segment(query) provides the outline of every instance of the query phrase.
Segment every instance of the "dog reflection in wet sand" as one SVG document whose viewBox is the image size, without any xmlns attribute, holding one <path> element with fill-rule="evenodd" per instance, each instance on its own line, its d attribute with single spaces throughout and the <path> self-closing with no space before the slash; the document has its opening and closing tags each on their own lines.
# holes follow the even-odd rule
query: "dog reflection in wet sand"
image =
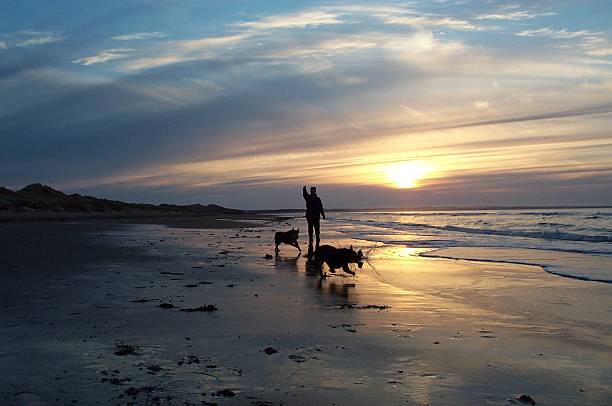
<svg viewBox="0 0 612 406">
<path fill-rule="evenodd" d="M 352 246 L 349 248 L 336 248 L 330 245 L 321 245 L 315 252 L 310 265 L 311 267 L 320 269 L 320 275 L 324 276 L 323 266 L 324 262 L 329 268 L 330 272 L 335 273 L 337 269 L 342 269 L 344 272 L 354 276 L 356 273 L 349 268 L 349 264 L 356 263 L 358 268 L 362 268 L 363 264 L 364 256 L 361 250 L 355 251 Z"/>
</svg>

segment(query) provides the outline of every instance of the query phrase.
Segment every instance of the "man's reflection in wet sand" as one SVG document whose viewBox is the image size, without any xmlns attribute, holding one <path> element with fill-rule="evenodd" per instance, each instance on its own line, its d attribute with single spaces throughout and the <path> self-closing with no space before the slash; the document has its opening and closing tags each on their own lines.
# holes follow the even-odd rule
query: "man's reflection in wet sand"
<svg viewBox="0 0 612 406">
<path fill-rule="evenodd" d="M 317 260 L 309 253 L 309 254 L 305 262 L 305 270 L 307 275 L 309 276 L 323 278 L 323 274 L 324 270 L 322 262 Z"/>
<path fill-rule="evenodd" d="M 324 276 L 324 263 L 311 257 L 308 257 L 305 262 L 305 266 L 306 274 L 312 278 L 317 278 L 316 288 L 321 294 L 325 294 L 325 303 L 331 298 L 335 304 L 349 304 L 352 293 L 355 287 L 355 283 L 344 283 L 329 279 Z"/>
<path fill-rule="evenodd" d="M 301 252 L 297 256 L 293 257 L 284 257 L 277 254 L 274 259 L 275 261 L 275 266 L 280 269 L 291 270 L 297 272 L 299 271 L 298 261 L 301 256 Z"/>
</svg>

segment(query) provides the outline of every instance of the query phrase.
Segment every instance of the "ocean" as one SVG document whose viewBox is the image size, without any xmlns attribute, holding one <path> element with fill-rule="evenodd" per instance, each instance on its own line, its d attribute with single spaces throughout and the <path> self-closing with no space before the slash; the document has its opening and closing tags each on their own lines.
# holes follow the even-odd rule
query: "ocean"
<svg viewBox="0 0 612 406">
<path fill-rule="evenodd" d="M 601 282 L 612 283 L 612 208 L 574 209 L 509 209 L 503 210 L 375 211 L 329 212 L 324 227 L 330 227 L 353 238 L 379 243 L 390 244 L 416 248 L 440 249 L 444 256 L 492 261 L 525 263 L 540 265 L 546 270 L 557 275 Z"/>
</svg>

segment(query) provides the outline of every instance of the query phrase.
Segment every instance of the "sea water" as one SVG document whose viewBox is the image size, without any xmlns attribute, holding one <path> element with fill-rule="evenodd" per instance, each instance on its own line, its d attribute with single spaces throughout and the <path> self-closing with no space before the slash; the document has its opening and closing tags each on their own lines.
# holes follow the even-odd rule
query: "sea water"
<svg viewBox="0 0 612 406">
<path fill-rule="evenodd" d="M 557 252 L 562 260 L 539 264 L 559 275 L 612 283 L 612 208 L 590 208 L 586 209 L 532 209 L 486 210 L 394 211 L 377 210 L 373 211 L 329 212 L 327 227 L 331 227 L 354 238 L 387 244 L 438 249 L 451 247 L 506 248 L 505 253 L 514 249 L 546 250 L 549 258 L 551 252 Z M 576 259 L 569 262 L 567 253 L 576 253 Z M 503 259 L 492 256 L 489 260 Z"/>
</svg>

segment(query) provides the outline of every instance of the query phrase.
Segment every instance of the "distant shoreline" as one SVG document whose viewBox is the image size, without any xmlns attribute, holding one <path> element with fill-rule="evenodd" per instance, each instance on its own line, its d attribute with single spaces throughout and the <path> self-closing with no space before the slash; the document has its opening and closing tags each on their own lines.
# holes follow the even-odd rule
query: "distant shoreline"
<svg viewBox="0 0 612 406">
<path fill-rule="evenodd" d="M 145 212 L 141 213 L 117 212 L 85 213 L 65 213 L 43 212 L 28 213 L 0 212 L 0 224 L 5 223 L 67 222 L 74 221 L 82 221 L 96 223 L 135 224 L 157 224 L 180 228 L 228 228 L 256 226 L 259 221 L 272 220 L 272 217 L 261 214 L 253 213 L 202 214 L 157 213 Z"/>
</svg>

